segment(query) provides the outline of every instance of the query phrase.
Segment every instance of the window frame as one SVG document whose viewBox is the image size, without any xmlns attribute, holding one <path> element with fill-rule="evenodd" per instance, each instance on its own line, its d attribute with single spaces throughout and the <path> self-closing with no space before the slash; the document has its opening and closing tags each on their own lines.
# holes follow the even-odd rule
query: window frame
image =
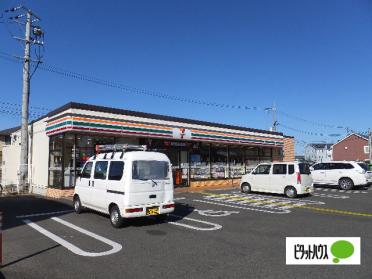
<svg viewBox="0 0 372 279">
<path fill-rule="evenodd" d="M 125 165 L 124 161 L 110 161 L 110 162 L 107 173 L 107 180 L 114 181 L 121 181 L 121 179 L 122 179 L 124 175 Z M 119 179 L 110 179 L 111 175 L 111 173 L 112 165 L 116 163 L 120 163 L 122 164 L 122 168 L 121 175 Z"/>
<path fill-rule="evenodd" d="M 295 173 L 295 165 L 293 164 L 288 164 L 287 170 L 287 174 L 290 175 L 296 174 Z M 290 168 L 292 167 L 293 168 L 293 172 L 290 172 Z"/>
<path fill-rule="evenodd" d="M 286 175 L 288 171 L 288 169 L 287 164 L 283 164 L 278 163 L 274 164 L 272 166 L 272 174 L 275 175 Z M 276 166 L 285 166 L 285 168 L 284 173 L 274 173 L 275 167 Z"/>
<path fill-rule="evenodd" d="M 90 179 L 92 176 L 93 164 L 94 166 L 93 162 L 89 161 L 87 161 L 84 166 L 82 170 L 80 175 L 82 179 L 83 178 Z M 87 165 L 91 165 L 89 176 L 89 177 L 84 176 L 84 171 L 86 170 L 87 166 Z"/>
<path fill-rule="evenodd" d="M 108 176 L 108 161 L 96 161 L 94 167 L 94 171 L 93 178 L 95 179 L 102 180 L 106 180 Z M 102 178 L 96 177 L 97 164 L 101 164 L 99 163 L 106 163 L 106 174 L 104 178 Z"/>
<path fill-rule="evenodd" d="M 272 165 L 270 164 L 261 164 L 259 165 L 254 169 L 253 174 L 258 175 L 270 175 L 270 174 L 272 171 Z M 262 166 L 269 166 L 269 172 L 267 173 L 258 173 L 257 170 Z"/>
</svg>

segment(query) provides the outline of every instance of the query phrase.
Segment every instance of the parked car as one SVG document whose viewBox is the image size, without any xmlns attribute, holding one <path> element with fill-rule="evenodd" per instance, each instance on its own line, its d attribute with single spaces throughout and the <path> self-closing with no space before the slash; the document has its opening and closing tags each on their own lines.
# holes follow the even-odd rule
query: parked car
<svg viewBox="0 0 372 279">
<path fill-rule="evenodd" d="M 342 190 L 349 190 L 356 186 L 362 186 L 367 184 L 372 178 L 371 172 L 368 172 L 368 167 L 365 163 L 352 161 L 334 161 L 330 162 L 317 163 L 310 167 L 314 183 L 314 184 L 325 185 L 337 185 Z"/>
<path fill-rule="evenodd" d="M 366 172 L 365 175 L 367 180 L 367 184 L 371 184 L 372 182 L 372 175 L 371 166 L 363 162 L 358 162 L 359 166 L 363 168 Z"/>
<path fill-rule="evenodd" d="M 244 193 L 249 193 L 253 191 L 283 194 L 290 198 L 294 198 L 298 195 L 307 194 L 313 192 L 311 173 L 310 174 L 309 164 L 297 162 L 287 162 L 283 163 L 268 163 L 260 164 L 248 174 L 244 175 L 241 180 L 241 191 Z"/>
<path fill-rule="evenodd" d="M 165 154 L 157 152 L 135 151 L 136 147 L 131 146 L 132 150 L 127 149 L 123 149 L 123 151 L 102 153 L 92 157 L 86 162 L 80 175 L 76 182 L 75 192 L 73 199 L 73 203 L 76 213 L 80 213 L 84 207 L 92 209 L 110 215 L 111 224 L 115 227 L 120 227 L 125 218 L 130 218 L 154 215 L 163 220 L 167 214 L 174 211 L 173 190 L 173 181 L 170 160 Z M 116 144 L 114 150 L 118 149 Z"/>
</svg>

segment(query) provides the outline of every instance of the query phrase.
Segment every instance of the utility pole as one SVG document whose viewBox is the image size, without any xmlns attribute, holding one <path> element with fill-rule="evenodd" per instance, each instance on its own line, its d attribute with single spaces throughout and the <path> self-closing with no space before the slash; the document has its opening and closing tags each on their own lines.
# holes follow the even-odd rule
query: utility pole
<svg viewBox="0 0 372 279">
<path fill-rule="evenodd" d="M 265 108 L 265 111 L 273 113 L 272 114 L 272 119 L 273 123 L 271 128 L 271 132 L 272 131 L 276 132 L 277 131 L 277 127 L 279 124 L 277 120 L 277 111 L 275 103 L 274 103 L 272 107 Z"/>
<path fill-rule="evenodd" d="M 5 11 L 6 12 L 15 12 L 22 11 L 26 13 L 10 17 L 9 19 L 17 23 L 25 26 L 25 38 L 13 37 L 15 40 L 24 41 L 25 44 L 24 57 L 17 57 L 23 60 L 23 79 L 22 102 L 21 127 L 21 146 L 19 172 L 19 181 L 17 189 L 18 193 L 23 191 L 28 184 L 28 144 L 29 134 L 28 130 L 29 118 L 29 108 L 30 86 L 30 61 L 37 63 L 34 70 L 35 71 L 40 62 L 40 56 L 37 61 L 31 60 L 30 53 L 31 45 L 36 45 L 43 46 L 43 42 L 38 39 L 43 36 L 43 32 L 39 26 L 33 24 L 41 19 L 29 9 L 23 6 L 19 6 Z M 19 20 L 25 17 L 26 18 L 25 22 L 20 22 Z"/>
<path fill-rule="evenodd" d="M 31 19 L 31 15 L 30 11 L 27 11 L 25 39 L 24 67 L 23 68 L 23 82 L 22 99 L 21 134 L 21 145 L 20 170 L 18 192 L 22 191 L 24 187 L 28 181 L 28 133 L 29 111 L 29 105 L 30 83 L 30 75 L 29 71 L 30 65 L 30 41 Z"/>
</svg>

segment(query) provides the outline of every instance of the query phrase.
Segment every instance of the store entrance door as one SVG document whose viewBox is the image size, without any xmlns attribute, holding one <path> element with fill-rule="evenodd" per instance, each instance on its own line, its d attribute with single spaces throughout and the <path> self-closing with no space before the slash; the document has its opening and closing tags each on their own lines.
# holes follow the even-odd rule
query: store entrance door
<svg viewBox="0 0 372 279">
<path fill-rule="evenodd" d="M 189 184 L 189 152 L 184 150 L 181 150 L 180 153 L 180 165 L 182 173 L 182 186 L 188 186 Z"/>
</svg>

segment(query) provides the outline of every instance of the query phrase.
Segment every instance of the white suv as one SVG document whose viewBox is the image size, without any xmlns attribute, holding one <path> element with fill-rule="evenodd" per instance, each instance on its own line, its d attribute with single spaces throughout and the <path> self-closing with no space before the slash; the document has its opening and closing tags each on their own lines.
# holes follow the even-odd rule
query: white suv
<svg viewBox="0 0 372 279">
<path fill-rule="evenodd" d="M 367 172 L 365 166 L 364 168 L 365 163 L 352 161 L 334 161 L 330 162 L 317 163 L 311 167 L 312 178 L 313 177 L 314 184 L 327 185 L 338 185 L 340 189 L 345 190 L 349 190 L 356 186 L 362 186 L 367 184 L 370 174 Z"/>
<path fill-rule="evenodd" d="M 285 162 L 281 163 L 266 163 L 260 164 L 250 173 L 243 176 L 241 180 L 241 190 L 244 194 L 253 191 L 284 194 L 288 197 L 293 198 L 297 196 L 297 195 L 313 193 L 312 180 L 308 163 L 294 162 Z"/>
</svg>

